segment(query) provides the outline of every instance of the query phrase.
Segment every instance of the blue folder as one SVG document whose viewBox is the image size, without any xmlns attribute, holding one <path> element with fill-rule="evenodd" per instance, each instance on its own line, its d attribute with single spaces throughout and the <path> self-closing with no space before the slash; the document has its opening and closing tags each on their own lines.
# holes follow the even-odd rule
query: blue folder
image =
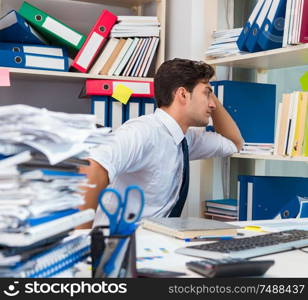
<svg viewBox="0 0 308 300">
<path fill-rule="evenodd" d="M 34 30 L 32 26 L 28 24 L 26 20 L 17 12 L 13 10 L 0 18 L 0 41 L 3 42 L 29 43 L 32 44 L 48 44 L 46 40 L 36 31 Z"/>
<path fill-rule="evenodd" d="M 247 215 L 251 215 L 253 220 L 272 219 L 285 210 L 287 206 L 292 207 L 292 201 L 298 197 L 308 197 L 308 178 L 298 177 L 289 177 L 267 176 L 245 176 L 247 180 Z M 296 214 L 296 207 L 293 207 L 289 214 L 292 216 Z M 249 183 L 251 186 L 251 193 L 249 193 Z M 253 211 L 248 211 L 250 206 Z"/>
<path fill-rule="evenodd" d="M 122 124 L 126 121 L 127 115 L 126 109 L 127 105 L 122 104 L 121 102 L 111 97 L 109 97 L 109 127 L 110 127 L 114 130 L 121 126 L 121 124 Z"/>
<path fill-rule="evenodd" d="M 241 221 L 246 221 L 247 219 L 247 184 L 248 176 L 240 175 L 238 177 L 238 220 Z"/>
<path fill-rule="evenodd" d="M 246 51 L 248 50 L 246 46 L 246 40 L 249 34 L 250 30 L 258 15 L 260 11 L 263 6 L 265 0 L 259 0 L 253 10 L 248 20 L 244 26 L 239 37 L 237 41 L 238 48 L 242 51 Z"/>
<path fill-rule="evenodd" d="M 286 12 L 286 0 L 274 0 L 271 7 L 268 15 L 263 23 L 257 42 L 262 50 L 268 50 L 282 47 L 283 36 L 284 30 L 284 24 Z"/>
<path fill-rule="evenodd" d="M 96 118 L 96 123 L 102 126 L 106 127 L 110 127 L 109 116 L 109 97 L 107 96 L 92 96 L 91 99 L 91 110 L 92 114 L 95 114 Z"/>
<path fill-rule="evenodd" d="M 59 57 L 67 57 L 68 53 L 66 49 L 60 47 L 45 45 L 26 44 L 18 43 L 6 43 L 0 42 L 0 50 L 4 50 L 8 51 L 25 53 L 30 54 L 43 55 Z"/>
<path fill-rule="evenodd" d="M 125 121 L 138 117 L 142 115 L 142 106 L 143 98 L 131 97 L 126 105 L 125 112 Z"/>
<path fill-rule="evenodd" d="M 65 57 L 59 57 L 43 55 L 30 54 L 12 51 L 0 50 L 0 66 L 15 68 L 37 69 L 41 70 L 62 71 L 68 72 L 69 67 L 69 58 L 64 56 Z"/>
<path fill-rule="evenodd" d="M 271 5 L 273 0 L 265 0 L 264 4 L 261 9 L 258 16 L 255 21 L 252 25 L 246 40 L 246 46 L 249 52 L 256 52 L 262 50 L 258 43 L 257 43 L 261 30 L 261 28 L 268 14 Z"/>
<path fill-rule="evenodd" d="M 212 81 L 211 84 L 214 88 L 217 97 L 222 101 L 225 108 L 237 124 L 241 132 L 242 136 L 247 143 L 274 143 L 275 112 L 276 94 L 276 85 L 246 82 L 232 81 L 224 80 L 226 81 Z"/>
</svg>

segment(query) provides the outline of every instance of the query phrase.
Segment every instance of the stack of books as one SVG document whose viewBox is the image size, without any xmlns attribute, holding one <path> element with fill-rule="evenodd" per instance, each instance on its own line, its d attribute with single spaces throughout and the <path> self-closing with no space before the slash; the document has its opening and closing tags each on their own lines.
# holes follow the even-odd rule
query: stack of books
<svg viewBox="0 0 308 300">
<path fill-rule="evenodd" d="M 141 77 L 148 76 L 154 59 L 159 40 L 160 29 L 157 17 L 145 16 L 117 16 L 104 8 L 87 36 L 81 33 L 42 10 L 24 1 L 18 11 L 11 11 L 0 19 L 0 66 L 60 71 L 67 71 L 72 70 L 86 73 L 106 75 L 117 75 Z M 54 46 L 45 46 L 50 44 Z"/>
<path fill-rule="evenodd" d="M 275 132 L 275 139 L 274 154 L 286 156 L 308 156 L 308 122 L 307 113 L 308 105 L 307 106 L 308 98 L 308 92 L 301 92 L 297 91 L 289 94 L 283 94 L 283 98 L 281 103 L 279 103 L 277 121 Z"/>
<path fill-rule="evenodd" d="M 238 220 L 238 204 L 236 199 L 219 199 L 215 200 L 206 200 L 205 203 L 205 216 L 212 219 L 216 220 L 225 221 Z"/>
<path fill-rule="evenodd" d="M 94 210 L 88 209 L 80 211 L 79 207 L 84 204 L 84 197 L 81 188 L 88 185 L 86 175 L 79 173 L 79 166 L 88 165 L 88 161 L 82 158 L 89 147 L 94 147 L 99 139 L 95 123 L 95 117 L 91 115 L 75 115 L 49 111 L 24 105 L 0 106 L 1 123 L 0 146 L 0 277 L 49 277 L 71 268 L 78 262 L 87 257 L 90 252 L 90 240 L 87 235 L 77 236 L 70 236 L 70 232 L 77 226 L 90 221 L 94 218 Z"/>
<path fill-rule="evenodd" d="M 214 31 L 212 35 L 213 39 L 213 41 L 210 46 L 205 53 L 207 58 L 216 58 L 225 57 L 238 54 L 242 54 L 238 47 L 236 43 L 238 39 L 241 32 L 241 28 L 236 28 L 234 29 L 224 30 Z"/>
</svg>

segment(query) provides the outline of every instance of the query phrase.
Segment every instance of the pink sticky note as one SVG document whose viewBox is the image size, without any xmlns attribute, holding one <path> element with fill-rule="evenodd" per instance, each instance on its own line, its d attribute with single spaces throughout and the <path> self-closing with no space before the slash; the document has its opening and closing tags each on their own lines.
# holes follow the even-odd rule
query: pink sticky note
<svg viewBox="0 0 308 300">
<path fill-rule="evenodd" d="M 0 71 L 0 86 L 11 86 L 10 81 L 10 74 L 9 69 L 3 68 L 1 68 Z"/>
</svg>

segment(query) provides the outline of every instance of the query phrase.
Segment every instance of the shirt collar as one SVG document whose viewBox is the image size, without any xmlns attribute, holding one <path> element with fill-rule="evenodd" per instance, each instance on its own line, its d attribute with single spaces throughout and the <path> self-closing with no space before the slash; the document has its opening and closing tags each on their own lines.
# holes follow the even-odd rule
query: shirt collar
<svg viewBox="0 0 308 300">
<path fill-rule="evenodd" d="M 158 118 L 165 126 L 173 138 L 176 145 L 179 145 L 183 139 L 185 137 L 181 128 L 174 118 L 168 114 L 168 113 L 161 109 L 157 108 L 155 111 L 155 114 Z"/>
</svg>

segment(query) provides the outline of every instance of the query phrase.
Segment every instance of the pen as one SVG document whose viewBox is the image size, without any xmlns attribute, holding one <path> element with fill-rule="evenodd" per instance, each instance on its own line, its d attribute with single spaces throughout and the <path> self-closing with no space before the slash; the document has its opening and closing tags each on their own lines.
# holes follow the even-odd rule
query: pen
<svg viewBox="0 0 308 300">
<path fill-rule="evenodd" d="M 199 237 L 192 238 L 188 238 L 184 239 L 185 242 L 198 241 L 214 241 L 225 240 L 229 240 L 233 239 L 233 236 L 197 236 Z"/>
</svg>

